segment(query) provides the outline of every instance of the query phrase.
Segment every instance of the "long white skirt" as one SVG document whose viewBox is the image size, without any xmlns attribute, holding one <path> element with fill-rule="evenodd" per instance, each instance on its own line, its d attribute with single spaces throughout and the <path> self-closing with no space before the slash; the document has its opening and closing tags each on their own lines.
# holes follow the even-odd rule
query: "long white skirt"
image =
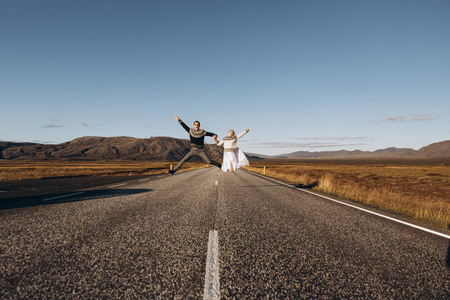
<svg viewBox="0 0 450 300">
<path fill-rule="evenodd" d="M 224 152 L 223 159 L 222 167 L 222 171 L 225 172 L 233 170 L 234 171 L 244 166 L 249 165 L 247 158 L 243 152 L 238 148 L 237 147 L 235 152 Z"/>
</svg>

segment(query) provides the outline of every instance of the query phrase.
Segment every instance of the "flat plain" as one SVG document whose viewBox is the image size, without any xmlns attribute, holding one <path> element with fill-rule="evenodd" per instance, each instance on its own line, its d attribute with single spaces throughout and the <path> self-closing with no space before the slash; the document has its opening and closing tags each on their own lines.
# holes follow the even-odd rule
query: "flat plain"
<svg viewBox="0 0 450 300">
<path fill-rule="evenodd" d="M 433 224 L 443 228 L 448 228 L 450 223 L 450 165 L 440 161 L 418 160 L 286 160 L 261 160 L 252 162 L 246 169 L 263 175 L 265 168 L 265 175 L 293 184 L 300 187 L 309 188 L 358 202 L 386 211 L 410 217 L 418 221 Z"/>
</svg>

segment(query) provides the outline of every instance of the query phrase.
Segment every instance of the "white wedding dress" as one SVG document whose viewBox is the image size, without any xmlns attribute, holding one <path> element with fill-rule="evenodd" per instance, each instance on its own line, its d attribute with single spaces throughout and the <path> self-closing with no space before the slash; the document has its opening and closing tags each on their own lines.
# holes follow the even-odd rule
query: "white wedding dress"
<svg viewBox="0 0 450 300">
<path fill-rule="evenodd" d="M 224 152 L 223 156 L 222 171 L 225 172 L 233 170 L 234 171 L 244 166 L 249 165 L 249 162 L 247 158 L 243 152 L 238 148 L 236 148 L 235 152 Z"/>
</svg>

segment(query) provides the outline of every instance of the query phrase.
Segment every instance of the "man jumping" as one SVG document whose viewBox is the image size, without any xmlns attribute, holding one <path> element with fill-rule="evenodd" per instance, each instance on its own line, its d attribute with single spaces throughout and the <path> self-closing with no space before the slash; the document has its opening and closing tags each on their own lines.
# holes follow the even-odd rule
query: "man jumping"
<svg viewBox="0 0 450 300">
<path fill-rule="evenodd" d="M 185 130 L 189 133 L 190 137 L 191 145 L 191 149 L 189 153 L 177 164 L 173 170 L 169 170 L 169 174 L 174 174 L 184 163 L 194 156 L 198 156 L 202 158 L 207 164 L 211 164 L 217 166 L 220 170 L 221 164 L 217 162 L 210 160 L 206 153 L 204 149 L 204 140 L 205 136 L 208 136 L 217 138 L 217 135 L 213 133 L 207 132 L 204 130 L 199 128 L 200 126 L 200 122 L 195 120 L 194 124 L 194 128 L 190 128 L 175 114 L 175 118 Z"/>
</svg>

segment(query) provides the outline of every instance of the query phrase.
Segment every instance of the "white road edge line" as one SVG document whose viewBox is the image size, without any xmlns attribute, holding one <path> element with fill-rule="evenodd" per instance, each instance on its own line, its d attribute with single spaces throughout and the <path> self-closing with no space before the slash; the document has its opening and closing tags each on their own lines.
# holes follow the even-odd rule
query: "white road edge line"
<svg viewBox="0 0 450 300">
<path fill-rule="evenodd" d="M 218 185 L 218 181 L 216 179 L 215 184 L 216 185 Z"/>
<path fill-rule="evenodd" d="M 114 186 L 109 186 L 109 188 L 111 188 L 125 185 L 128 183 L 121 183 L 123 184 L 112 185 Z"/>
<path fill-rule="evenodd" d="M 156 178 L 163 178 L 165 176 L 163 175 L 159 176 Z"/>
<path fill-rule="evenodd" d="M 215 230 L 211 230 L 209 233 L 209 237 L 207 257 L 206 268 L 205 282 L 204 291 L 204 300 L 216 299 L 220 299 L 220 293 L 219 270 L 219 264 L 218 241 L 218 232 Z"/>
<path fill-rule="evenodd" d="M 148 179 L 144 179 L 138 180 L 141 182 L 150 180 L 150 178 L 146 178 Z M 159 177 L 158 176 L 158 178 L 159 178 Z"/>
<path fill-rule="evenodd" d="M 66 195 L 59 196 L 45 199 L 41 200 L 43 201 L 47 201 L 63 198 L 72 196 L 81 194 L 84 192 L 76 192 L 78 193 L 74 193 Z"/>
<path fill-rule="evenodd" d="M 419 226 L 403 221 L 394 218 L 378 213 L 353 205 L 343 202 L 339 201 L 335 199 L 331 198 L 303 189 L 298 188 L 296 187 L 274 179 L 252 172 L 251 173 L 255 175 L 289 187 L 303 192 L 309 193 L 322 198 L 338 203 L 357 209 L 377 216 L 408 226 L 424 231 L 430 233 L 440 236 L 445 238 L 450 239 L 450 235 L 448 235 L 432 230 Z"/>
</svg>

